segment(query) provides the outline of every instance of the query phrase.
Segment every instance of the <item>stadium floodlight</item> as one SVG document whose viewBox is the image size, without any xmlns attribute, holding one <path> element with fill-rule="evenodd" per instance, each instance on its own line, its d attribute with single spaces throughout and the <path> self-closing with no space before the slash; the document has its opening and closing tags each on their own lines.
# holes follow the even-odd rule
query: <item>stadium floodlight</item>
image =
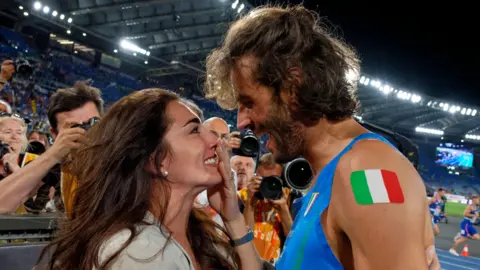
<svg viewBox="0 0 480 270">
<path fill-rule="evenodd" d="M 88 35 L 85 33 L 81 34 L 85 37 Z"/>
<path fill-rule="evenodd" d="M 22 10 L 24 9 L 23 6 L 19 6 L 19 9 Z"/>
<path fill-rule="evenodd" d="M 422 100 L 421 96 L 415 94 L 413 95 L 412 96 L 411 100 L 413 103 L 417 103 L 421 101 Z"/>
<path fill-rule="evenodd" d="M 42 8 L 42 4 L 38 1 L 37 0 L 34 4 L 34 9 L 36 10 L 40 10 Z"/>
<path fill-rule="evenodd" d="M 147 55 L 147 51 L 146 50 L 141 48 L 135 44 L 127 40 L 122 40 L 120 43 L 120 47 L 121 47 L 127 50 L 132 51 L 136 53 L 138 52 L 139 53 L 145 55 Z"/>
<path fill-rule="evenodd" d="M 148 61 L 143 62 L 146 64 L 148 64 Z"/>
<path fill-rule="evenodd" d="M 236 9 L 239 3 L 239 0 L 237 0 L 233 3 L 232 3 L 231 7 L 233 8 L 231 9 Z"/>
<path fill-rule="evenodd" d="M 64 20 L 65 16 L 66 15 L 62 14 L 60 16 L 60 20 Z"/>
<path fill-rule="evenodd" d="M 72 23 L 73 19 L 72 18 L 68 18 L 67 22 L 70 23 Z"/>
<path fill-rule="evenodd" d="M 67 32 L 67 34 L 71 34 L 71 30 L 69 29 L 65 32 Z"/>
<path fill-rule="evenodd" d="M 245 7 L 246 6 L 242 3 L 238 9 L 237 12 L 240 13 L 241 13 L 241 12 Z"/>
<path fill-rule="evenodd" d="M 420 127 L 416 127 L 415 130 L 417 132 L 421 133 L 425 133 L 435 135 L 444 135 L 444 131 L 442 130 L 433 129 Z"/>
<path fill-rule="evenodd" d="M 470 134 L 466 134 L 465 137 L 467 139 L 476 140 L 480 140 L 480 135 Z"/>
<path fill-rule="evenodd" d="M 451 106 L 449 110 L 450 114 L 451 112 L 452 114 L 456 112 L 456 107 L 455 106 Z"/>
<path fill-rule="evenodd" d="M 471 115 L 472 111 L 469 107 L 466 112 L 466 115 Z"/>
<path fill-rule="evenodd" d="M 116 49 L 114 49 L 114 53 L 118 53 L 118 50 Z"/>
<path fill-rule="evenodd" d="M 465 115 L 466 111 L 466 108 L 462 108 L 461 113 L 463 115 Z"/>
<path fill-rule="evenodd" d="M 25 17 L 29 16 L 29 13 L 25 11 L 23 14 Z"/>
<path fill-rule="evenodd" d="M 362 84 L 364 84 L 365 80 L 366 80 L 365 76 L 361 76 L 360 80 L 358 81 Z"/>
<path fill-rule="evenodd" d="M 55 17 L 59 14 L 58 13 L 55 9 L 52 13 L 52 16 Z"/>
<path fill-rule="evenodd" d="M 475 116 L 477 114 L 477 110 L 473 110 L 471 114 L 471 116 Z"/>
<path fill-rule="evenodd" d="M 43 11 L 46 15 L 47 14 L 50 12 L 50 8 L 47 6 L 46 5 L 43 9 Z"/>
<path fill-rule="evenodd" d="M 370 83 L 370 79 L 368 78 L 367 77 L 364 83 L 366 85 L 368 85 Z"/>
<path fill-rule="evenodd" d="M 150 56 L 150 51 L 147 51 L 146 55 L 149 56 Z"/>
</svg>

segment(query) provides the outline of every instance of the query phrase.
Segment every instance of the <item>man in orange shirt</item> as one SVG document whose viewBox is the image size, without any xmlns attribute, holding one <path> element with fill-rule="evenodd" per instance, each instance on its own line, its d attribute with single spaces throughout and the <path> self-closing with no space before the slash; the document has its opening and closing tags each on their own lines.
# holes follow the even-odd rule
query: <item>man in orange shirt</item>
<svg viewBox="0 0 480 270">
<path fill-rule="evenodd" d="M 289 209 L 290 191 L 288 188 L 284 188 L 283 195 L 279 200 L 258 200 L 255 195 L 259 190 L 259 187 L 263 177 L 270 176 L 281 176 L 283 167 L 276 163 L 271 153 L 263 155 L 260 159 L 257 170 L 257 175 L 252 178 L 248 183 L 246 188 L 239 191 L 241 197 L 245 205 L 244 214 L 247 224 L 254 230 L 254 244 L 259 254 L 264 260 L 272 262 L 279 257 L 285 239 L 289 232 L 293 222 Z"/>
</svg>

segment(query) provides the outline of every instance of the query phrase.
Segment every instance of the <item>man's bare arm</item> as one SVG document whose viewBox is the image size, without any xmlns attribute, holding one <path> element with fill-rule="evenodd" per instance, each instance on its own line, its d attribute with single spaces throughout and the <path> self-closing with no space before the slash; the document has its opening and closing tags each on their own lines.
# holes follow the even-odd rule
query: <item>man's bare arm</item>
<svg viewBox="0 0 480 270">
<path fill-rule="evenodd" d="M 50 169 L 56 165 L 58 161 L 52 156 L 46 153 L 33 160 L 28 166 L 21 168 L 14 173 L 8 176 L 0 182 L 0 214 L 11 213 L 21 204 L 28 199 L 30 194 L 42 184 L 42 179 L 46 176 Z"/>
<path fill-rule="evenodd" d="M 8 176 L 0 182 L 0 214 L 13 212 L 21 204 L 28 199 L 29 195 L 42 185 L 42 180 L 53 167 L 64 159 L 73 149 L 77 149 L 85 143 L 86 139 L 86 131 L 80 128 L 69 128 L 73 123 L 66 119 L 64 126 L 64 131 L 60 132 L 55 142 L 44 154 L 32 161 L 29 165 L 19 169 L 14 173 Z"/>
<path fill-rule="evenodd" d="M 428 269 L 427 262 L 425 236 L 425 221 L 427 208 L 425 204 L 426 193 L 423 182 L 409 161 L 394 149 L 380 141 L 361 141 L 355 145 L 353 149 L 342 158 L 338 164 L 332 193 L 344 203 L 338 203 L 333 207 L 335 220 L 348 237 L 351 243 L 355 269 L 413 269 Z M 404 198 L 404 203 L 387 203 L 359 204 L 354 196 L 350 179 L 352 172 L 369 169 L 380 169 L 394 172 L 397 176 Z"/>
<path fill-rule="evenodd" d="M 475 214 L 472 214 L 471 212 L 473 209 L 474 208 L 470 205 L 469 205 L 465 208 L 464 212 L 464 216 L 467 217 L 475 217 Z"/>
</svg>

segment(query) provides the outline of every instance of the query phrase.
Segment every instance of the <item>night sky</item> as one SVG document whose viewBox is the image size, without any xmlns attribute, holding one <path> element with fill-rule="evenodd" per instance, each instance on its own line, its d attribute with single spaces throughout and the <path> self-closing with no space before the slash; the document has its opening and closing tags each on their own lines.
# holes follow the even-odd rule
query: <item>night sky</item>
<svg viewBox="0 0 480 270">
<path fill-rule="evenodd" d="M 458 1 L 448 1 L 441 5 L 439 1 L 375 1 L 375 3 L 370 1 L 314 0 L 267 1 L 263 0 L 250 0 L 250 3 L 256 6 L 267 3 L 286 3 L 297 4 L 303 2 L 305 7 L 316 10 L 333 25 L 339 26 L 340 32 L 347 42 L 356 48 L 361 57 L 363 72 L 388 82 L 394 87 L 426 94 L 453 102 L 462 102 L 468 105 L 480 105 L 480 58 L 479 54 L 480 46 L 476 39 L 480 29 L 479 14 L 471 4 Z"/>
</svg>

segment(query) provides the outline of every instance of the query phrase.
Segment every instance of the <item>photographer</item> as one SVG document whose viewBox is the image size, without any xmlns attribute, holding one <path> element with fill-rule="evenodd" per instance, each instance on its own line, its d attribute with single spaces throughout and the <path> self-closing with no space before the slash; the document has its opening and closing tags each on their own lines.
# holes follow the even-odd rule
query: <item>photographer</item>
<svg viewBox="0 0 480 270">
<path fill-rule="evenodd" d="M 1 157 L 0 164 L 0 179 L 4 178 L 10 174 L 20 169 L 20 154 L 26 150 L 27 142 L 26 131 L 27 127 L 23 119 L 7 113 L 0 113 L 0 153 Z"/>
<path fill-rule="evenodd" d="M 262 258 L 268 261 L 273 261 L 279 257 L 283 244 L 289 232 L 293 222 L 289 209 L 289 201 L 290 189 L 283 187 L 283 193 L 280 199 L 276 200 L 267 199 L 261 200 L 258 195 L 260 187 L 262 181 L 262 177 L 273 176 L 281 176 L 283 169 L 281 165 L 276 163 L 271 153 L 269 153 L 262 156 L 259 162 L 256 176 L 252 177 L 248 183 L 247 188 L 240 191 L 240 195 L 245 205 L 243 214 L 248 225 L 253 229 L 255 238 L 254 243 L 257 250 Z"/>
<path fill-rule="evenodd" d="M 56 142 L 43 154 L 33 161 L 27 166 L 18 170 L 0 182 L 0 213 L 8 213 L 13 211 L 30 196 L 29 195 L 43 184 L 42 180 L 50 173 L 57 174 L 55 170 L 58 164 L 62 164 L 70 153 L 81 146 L 84 142 L 86 138 L 86 131 L 80 127 L 71 127 L 77 124 L 86 122 L 95 117 L 99 117 L 103 111 L 103 101 L 100 95 L 100 91 L 81 82 L 77 82 L 74 87 L 66 89 L 59 89 L 51 98 L 48 112 L 48 116 L 51 127 L 51 133 Z M 76 187 L 76 179 L 68 173 L 66 166 L 62 166 L 62 196 L 68 216 L 73 199 L 73 192 Z M 53 187 L 59 183 L 48 183 Z M 50 180 L 56 178 L 46 177 Z"/>
</svg>

